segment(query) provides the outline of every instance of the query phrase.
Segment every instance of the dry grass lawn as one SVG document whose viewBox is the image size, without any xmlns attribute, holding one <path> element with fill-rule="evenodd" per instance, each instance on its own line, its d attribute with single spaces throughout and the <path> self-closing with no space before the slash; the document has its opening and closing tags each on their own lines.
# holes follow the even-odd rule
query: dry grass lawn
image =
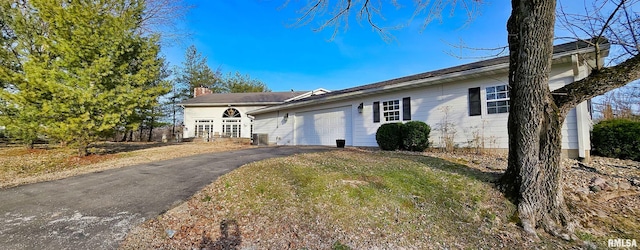
<svg viewBox="0 0 640 250">
<path fill-rule="evenodd" d="M 107 142 L 98 144 L 89 151 L 93 153 L 85 157 L 77 157 L 75 149 L 53 146 L 40 146 L 33 149 L 17 146 L 8 146 L 0 147 L 0 188 L 10 187 L 30 183 L 60 179 L 81 174 L 100 171 L 156 161 L 176 158 L 205 153 L 233 150 L 251 147 L 248 143 L 239 141 L 227 140 L 215 142 L 195 142 L 174 144 L 166 143 L 113 143 Z"/>
<path fill-rule="evenodd" d="M 635 210 L 619 211 L 628 218 L 617 218 L 602 225 L 578 229 L 579 237 L 585 241 L 568 242 L 541 232 L 539 241 L 532 239 L 519 227 L 514 205 L 503 196 L 492 183 L 500 173 L 483 167 L 470 167 L 471 163 L 460 163 L 456 160 L 445 160 L 424 155 L 390 152 L 365 152 L 351 149 L 322 153 L 306 154 L 270 159 L 246 165 L 222 177 L 196 194 L 187 202 L 132 230 L 120 247 L 124 249 L 401 249 L 577 249 L 606 246 L 606 238 L 632 238 L 636 227 L 620 228 L 622 222 L 637 223 Z M 623 231 L 609 232 L 602 238 L 595 235 L 592 229 L 606 230 L 613 224 Z M 573 212 L 580 217 L 586 216 L 574 208 Z"/>
</svg>

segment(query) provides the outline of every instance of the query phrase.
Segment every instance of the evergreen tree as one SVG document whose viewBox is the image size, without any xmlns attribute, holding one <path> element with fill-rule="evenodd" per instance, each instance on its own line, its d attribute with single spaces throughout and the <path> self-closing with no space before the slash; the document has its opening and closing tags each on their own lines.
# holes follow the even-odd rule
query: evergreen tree
<svg viewBox="0 0 640 250">
<path fill-rule="evenodd" d="M 176 83 L 183 94 L 187 96 L 193 97 L 193 89 L 199 87 L 207 87 L 215 93 L 218 93 L 222 91 L 220 84 L 220 74 L 219 70 L 215 72 L 207 65 L 207 58 L 202 56 L 202 54 L 198 52 L 195 46 L 191 45 L 187 50 L 185 54 L 185 60 L 182 64 L 182 67 L 177 70 Z"/>
<path fill-rule="evenodd" d="M 222 84 L 223 92 L 232 93 L 262 92 L 269 92 L 271 91 L 266 84 L 261 81 L 257 79 L 252 79 L 249 74 L 243 75 L 239 72 L 235 72 L 235 74 L 230 73 L 222 80 Z"/>
<path fill-rule="evenodd" d="M 111 135 L 119 125 L 133 123 L 133 112 L 156 105 L 158 97 L 168 91 L 167 84 L 160 79 L 163 60 L 158 57 L 159 49 L 157 37 L 141 37 L 137 31 L 144 6 L 144 0 L 69 1 L 32 0 L 27 2 L 17 1 L 2 4 L 3 11 L 9 11 L 9 18 L 3 21 L 16 36 L 15 43 L 3 46 L 16 54 L 21 67 L 17 70 L 2 65 L 1 82 L 10 83 L 1 91 L 0 98 L 7 103 L 6 107 L 14 112 L 3 113 L 3 120 L 11 120 L 6 129 L 12 134 L 25 134 L 22 139 L 34 138 L 32 134 L 18 132 L 22 130 L 37 134 L 41 133 L 57 141 L 77 146 L 80 155 L 86 155 L 88 145 L 103 136 Z"/>
</svg>

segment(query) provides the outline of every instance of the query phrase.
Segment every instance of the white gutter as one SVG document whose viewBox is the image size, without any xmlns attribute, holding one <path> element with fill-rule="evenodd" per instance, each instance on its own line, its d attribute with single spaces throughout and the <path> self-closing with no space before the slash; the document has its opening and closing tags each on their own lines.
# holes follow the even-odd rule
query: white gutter
<svg viewBox="0 0 640 250">
<path fill-rule="evenodd" d="M 251 102 L 253 103 L 247 102 L 249 103 L 235 103 L 231 104 L 225 103 L 186 103 L 178 104 L 184 107 L 198 107 L 217 106 L 230 106 L 228 105 L 235 106 L 254 106 L 275 105 L 284 103 L 282 102 Z"/>
<path fill-rule="evenodd" d="M 302 107 L 313 104 L 314 105 L 356 97 L 389 92 L 394 91 L 438 84 L 452 81 L 458 78 L 476 75 L 482 75 L 489 72 L 498 73 L 502 71 L 507 71 L 509 63 L 508 62 L 459 72 L 455 72 L 443 75 L 413 80 L 392 85 L 385 86 L 377 88 L 368 89 L 329 96 L 328 97 L 299 102 L 289 103 L 264 108 L 247 112 L 249 114 L 254 115 L 298 107 Z M 564 52 L 552 55 L 554 61 L 563 57 L 570 56 L 574 54 L 594 52 L 594 47 L 580 49 Z M 603 50 L 608 49 L 608 46 L 602 49 Z"/>
<path fill-rule="evenodd" d="M 505 63 L 467 71 L 450 73 L 450 74 L 413 80 L 392 85 L 340 94 L 306 101 L 291 103 L 286 103 L 279 105 L 251 111 L 246 113 L 249 113 L 255 115 L 289 108 L 302 107 L 312 104 L 316 105 L 328 102 L 342 100 L 357 97 L 383 93 L 406 89 L 414 88 L 422 86 L 427 86 L 445 82 L 453 81 L 457 78 L 477 74 L 485 73 L 489 71 L 496 71 L 509 65 Z"/>
</svg>

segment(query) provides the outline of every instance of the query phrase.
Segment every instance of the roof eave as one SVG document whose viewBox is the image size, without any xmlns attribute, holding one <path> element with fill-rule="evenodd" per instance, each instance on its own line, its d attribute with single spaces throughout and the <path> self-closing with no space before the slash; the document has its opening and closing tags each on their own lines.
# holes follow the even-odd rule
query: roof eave
<svg viewBox="0 0 640 250">
<path fill-rule="evenodd" d="M 180 103 L 179 105 L 183 106 L 184 107 L 219 107 L 226 106 L 224 107 L 233 106 L 258 106 L 275 105 L 284 103 L 282 102 L 247 102 L 245 103 Z"/>
<path fill-rule="evenodd" d="M 346 99 L 390 92 L 405 89 L 409 89 L 453 81 L 462 77 L 466 77 L 479 74 L 485 74 L 492 71 L 499 72 L 500 68 L 508 68 L 508 63 L 504 63 L 476 69 L 452 73 L 444 75 L 413 80 L 408 81 L 388 86 L 351 92 L 330 96 L 323 98 L 293 103 L 286 103 L 276 106 L 268 107 L 248 112 L 246 113 L 253 115 L 261 114 L 289 108 L 303 107 L 311 104 L 315 105 L 335 101 Z"/>
<path fill-rule="evenodd" d="M 480 75 L 485 75 L 488 73 L 495 74 L 508 71 L 509 62 L 505 63 L 501 63 L 480 68 L 473 69 L 420 79 L 412 80 L 392 85 L 369 89 L 351 92 L 330 96 L 323 98 L 291 103 L 284 103 L 280 105 L 254 110 L 246 113 L 251 115 L 255 115 L 291 108 L 304 107 L 312 104 L 314 105 L 357 97 L 383 93 L 432 85 L 454 81 L 461 78 Z M 589 47 L 554 54 L 552 58 L 555 61 L 565 57 L 569 57 L 574 54 L 589 53 L 595 52 L 595 48 Z M 600 50 L 606 53 L 609 48 L 609 44 Z"/>
</svg>

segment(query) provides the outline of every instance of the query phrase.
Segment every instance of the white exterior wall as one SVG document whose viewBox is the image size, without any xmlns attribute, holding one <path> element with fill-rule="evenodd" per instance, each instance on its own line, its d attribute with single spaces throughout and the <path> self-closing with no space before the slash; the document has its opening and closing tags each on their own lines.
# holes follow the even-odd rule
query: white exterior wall
<svg viewBox="0 0 640 250">
<path fill-rule="evenodd" d="M 264 107 L 266 106 L 225 106 L 221 107 L 184 107 L 184 123 L 183 138 L 190 138 L 195 137 L 195 132 L 196 120 L 213 120 L 213 132 L 212 137 L 216 132 L 222 136 L 222 119 L 223 114 L 229 107 L 237 109 L 241 115 L 241 129 L 240 133 L 242 138 L 251 138 L 251 128 L 252 120 L 247 116 L 246 112 Z"/>
<path fill-rule="evenodd" d="M 378 146 L 375 137 L 376 132 L 380 125 L 384 123 L 383 111 L 380 107 L 381 122 L 373 123 L 373 102 L 380 102 L 381 106 L 383 101 L 400 100 L 400 110 L 402 119 L 402 98 L 411 97 L 411 105 L 412 121 L 423 121 L 431 127 L 430 141 L 434 146 L 439 147 L 443 146 L 441 129 L 443 124 L 451 124 L 455 132 L 455 143 L 460 147 L 471 146 L 470 142 L 479 137 L 484 143 L 484 148 L 497 148 L 504 149 L 508 148 L 508 140 L 507 127 L 508 113 L 494 114 L 487 114 L 486 87 L 509 84 L 506 74 L 501 74 L 485 77 L 441 84 L 415 89 L 358 97 L 352 99 L 307 107 L 255 115 L 254 128 L 255 133 L 269 133 L 269 143 L 283 145 L 294 145 L 296 134 L 294 120 L 290 118 L 297 113 L 314 110 L 351 106 L 351 114 L 352 138 L 346 138 L 346 145 L 359 146 Z M 568 115 L 562 129 L 562 149 L 579 149 L 578 139 L 582 140 L 581 148 L 589 144 L 589 131 L 582 129 L 579 137 L 577 112 L 574 108 Z M 554 90 L 576 80 L 571 65 L 567 63 L 554 66 L 550 83 L 550 89 Z M 468 92 L 469 88 L 480 87 L 481 91 L 482 114 L 477 116 L 469 116 Z M 580 113 L 582 122 L 590 121 L 588 114 Z M 362 102 L 364 106 L 363 112 L 359 114 L 357 107 Z M 289 113 L 289 119 L 285 122 L 282 117 L 285 113 Z"/>
<path fill-rule="evenodd" d="M 309 111 L 332 109 L 339 108 L 347 106 L 351 106 L 351 111 L 349 115 L 353 122 L 358 115 L 360 115 L 355 107 L 358 105 L 352 107 L 352 102 L 337 102 L 325 105 L 319 105 L 285 111 L 273 112 L 257 115 L 254 124 L 254 133 L 263 133 L 269 135 L 269 143 L 279 145 L 296 145 L 296 136 L 301 136 L 300 132 L 295 130 L 296 122 L 300 120 L 302 114 Z M 346 142 L 346 145 L 351 146 L 355 145 L 352 138 L 344 138 Z M 351 132 L 355 126 L 352 124 Z M 288 113 L 288 118 L 284 118 Z"/>
<path fill-rule="evenodd" d="M 292 115 L 290 114 L 286 121 L 284 117 L 286 114 L 286 112 L 271 112 L 273 113 L 260 114 L 258 120 L 257 116 L 254 122 L 254 133 L 268 134 L 269 144 L 286 145 L 294 145 L 293 128 Z"/>
</svg>

